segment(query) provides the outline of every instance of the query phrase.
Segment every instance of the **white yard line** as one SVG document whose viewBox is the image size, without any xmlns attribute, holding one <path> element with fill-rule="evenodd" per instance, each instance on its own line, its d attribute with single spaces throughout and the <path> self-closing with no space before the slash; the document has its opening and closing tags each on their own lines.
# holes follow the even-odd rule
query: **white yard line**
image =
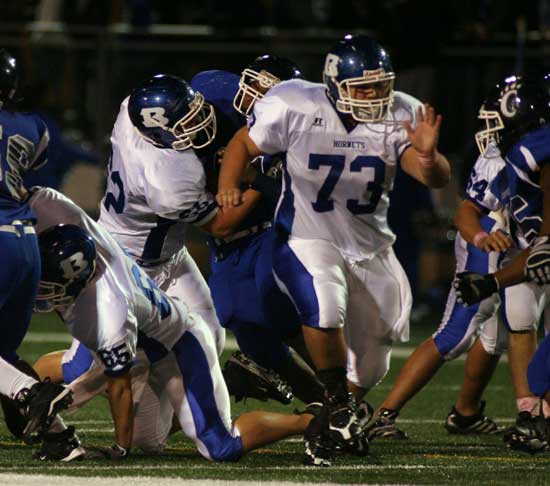
<svg viewBox="0 0 550 486">
<path fill-rule="evenodd" d="M 11 486 L 48 486 L 82 485 L 83 486 L 102 486 L 113 483 L 120 484 L 130 484 L 133 486 L 151 486 L 151 484 L 162 486 L 195 486 L 235 486 L 235 484 L 263 484 L 273 486 L 295 486 L 298 484 L 314 484 L 318 486 L 325 486 L 334 485 L 335 483 L 320 482 L 310 483 L 282 481 L 257 481 L 259 480 L 247 481 L 242 479 L 238 479 L 234 481 L 209 479 L 203 480 L 191 479 L 156 477 L 134 476 L 117 476 L 116 478 L 100 477 L 53 476 L 44 475 L 7 474 L 0 474 L 0 480 L 4 484 Z M 351 486 L 339 482 L 337 486 Z M 404 484 L 395 484 L 394 486 L 407 486 Z M 375 486 L 379 483 L 370 483 Z M 392 486 L 392 485 L 385 484 L 384 486 Z M 115 469 L 120 469 L 118 465 Z"/>
</svg>

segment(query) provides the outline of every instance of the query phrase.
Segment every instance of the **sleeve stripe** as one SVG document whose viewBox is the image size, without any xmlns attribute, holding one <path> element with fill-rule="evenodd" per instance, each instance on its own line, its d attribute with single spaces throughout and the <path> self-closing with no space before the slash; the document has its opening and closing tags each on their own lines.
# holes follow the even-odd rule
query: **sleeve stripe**
<svg viewBox="0 0 550 486">
<path fill-rule="evenodd" d="M 211 221 L 215 217 L 218 212 L 218 207 L 217 203 L 213 202 L 206 210 L 199 215 L 199 218 L 191 223 L 197 226 L 201 226 Z"/>
</svg>

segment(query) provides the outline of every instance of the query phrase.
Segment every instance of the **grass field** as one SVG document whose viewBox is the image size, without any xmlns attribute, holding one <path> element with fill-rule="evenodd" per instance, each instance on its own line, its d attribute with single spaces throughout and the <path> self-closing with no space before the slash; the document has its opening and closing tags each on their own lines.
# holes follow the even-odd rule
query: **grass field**
<svg viewBox="0 0 550 486">
<path fill-rule="evenodd" d="M 249 481 L 259 483 L 263 481 L 309 483 L 428 484 L 485 485 L 489 484 L 538 485 L 550 483 L 550 455 L 529 456 L 507 450 L 500 437 L 458 437 L 447 434 L 442 424 L 457 394 L 462 379 L 463 361 L 456 361 L 445 366 L 421 394 L 411 401 L 402 413 L 401 424 L 411 437 L 405 441 L 378 440 L 372 443 L 370 455 L 365 458 L 340 457 L 331 469 L 314 469 L 301 466 L 302 444 L 299 438 L 279 443 L 250 454 L 237 463 L 215 464 L 202 459 L 190 441 L 186 440 L 180 432 L 171 438 L 167 452 L 163 456 L 148 457 L 136 451 L 125 463 L 114 464 L 104 461 L 86 461 L 67 464 L 43 463 L 31 459 L 31 449 L 9 436 L 2 422 L 0 426 L 0 480 L 5 484 L 24 484 L 13 474 L 37 474 L 62 476 L 50 482 L 45 478 L 27 478 L 34 484 L 86 484 L 83 479 L 68 481 L 66 476 L 120 477 L 132 484 L 162 484 L 159 477 L 204 480 L 198 484 L 213 484 L 213 480 Z M 97 397 L 92 403 L 66 420 L 75 425 L 84 445 L 110 445 L 113 441 L 113 431 L 107 401 Z M 51 318 L 40 317 L 34 320 L 27 340 L 21 348 L 21 355 L 32 363 L 43 353 L 67 347 L 69 340 L 62 326 Z M 515 412 L 507 365 L 501 363 L 486 393 L 487 412 L 505 425 L 510 425 Z M 382 384 L 370 394 L 369 401 L 376 407 L 387 392 L 404 362 L 404 357 L 393 359 L 391 371 Z M 248 400 L 245 409 L 266 408 L 273 410 L 286 410 L 283 406 Z M 430 327 L 413 330 L 412 346 L 429 334 Z M 244 409 L 239 403 L 232 409 L 235 416 Z M 289 413 L 300 403 L 295 403 L 285 408 Z M 138 479 L 143 476 L 159 478 L 152 480 Z M 177 484 L 174 480 L 165 484 Z"/>
</svg>

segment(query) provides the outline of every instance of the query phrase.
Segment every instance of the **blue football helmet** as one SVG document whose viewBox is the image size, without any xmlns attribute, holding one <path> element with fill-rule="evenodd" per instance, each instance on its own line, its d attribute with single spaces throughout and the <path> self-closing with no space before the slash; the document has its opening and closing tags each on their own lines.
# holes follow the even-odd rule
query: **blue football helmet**
<svg viewBox="0 0 550 486">
<path fill-rule="evenodd" d="M 87 231 L 78 226 L 70 224 L 61 224 L 49 228 L 42 232 L 38 236 L 41 259 L 41 278 L 38 293 L 35 304 L 35 310 L 39 312 L 48 312 L 54 309 L 71 304 L 95 274 L 97 253 L 95 243 Z"/>
<path fill-rule="evenodd" d="M 287 59 L 272 55 L 267 54 L 258 57 L 245 69 L 242 71 L 239 83 L 239 88 L 234 98 L 233 103 L 234 108 L 240 113 L 246 116 L 250 113 L 256 100 L 262 98 L 269 89 L 282 81 L 292 79 L 303 79 L 302 71 L 291 61 Z"/>
<path fill-rule="evenodd" d="M 358 36 L 346 35 L 343 40 L 334 46 L 327 54 L 323 74 L 323 81 L 327 86 L 328 94 L 334 103 L 337 110 L 342 113 L 349 114 L 358 122 L 378 122 L 383 121 L 393 102 L 393 90 L 395 75 L 388 53 L 374 40 L 366 36 Z M 359 93 L 370 90 L 374 90 L 375 97 L 365 98 Z"/>
<path fill-rule="evenodd" d="M 147 80 L 131 93 L 128 104 L 128 112 L 133 125 L 144 138 L 158 147 L 182 150 L 203 148 L 212 142 L 216 134 L 216 120 L 214 108 L 206 102 L 200 93 L 192 89 L 187 82 L 175 76 L 159 74 Z"/>
<path fill-rule="evenodd" d="M 501 153 L 505 154 L 518 140 L 524 134 L 543 125 L 550 123 L 550 102 L 549 83 L 547 77 L 528 77 L 510 76 L 494 87 L 485 100 L 479 111 L 478 118 L 484 122 L 484 127 L 475 134 L 476 143 L 481 154 L 485 156 L 491 143 L 495 143 L 499 148 Z"/>
<path fill-rule="evenodd" d="M 16 60 L 9 52 L 4 49 L 0 49 L 0 109 L 5 102 L 13 99 L 17 88 L 18 80 L 18 73 Z"/>
</svg>

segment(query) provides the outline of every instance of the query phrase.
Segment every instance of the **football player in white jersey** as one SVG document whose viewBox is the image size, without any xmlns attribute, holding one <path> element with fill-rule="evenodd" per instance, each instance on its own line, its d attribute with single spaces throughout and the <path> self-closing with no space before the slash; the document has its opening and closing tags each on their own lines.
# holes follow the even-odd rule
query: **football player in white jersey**
<svg viewBox="0 0 550 486">
<path fill-rule="evenodd" d="M 106 193 L 101 203 L 99 221 L 112 234 L 155 282 L 171 296 L 183 298 L 191 310 L 200 313 L 216 337 L 217 349 L 220 354 L 224 346 L 225 331 L 219 324 L 207 284 L 184 245 L 186 226 L 190 223 L 218 237 L 226 237 L 260 197 L 257 191 L 248 191 L 246 204 L 236 210 L 220 210 L 213 196 L 206 189 L 205 169 L 194 151 L 211 144 L 216 132 L 216 120 L 213 107 L 184 81 L 174 76 L 158 75 L 144 82 L 123 101 L 111 135 L 112 152 Z"/>
<path fill-rule="evenodd" d="M 108 381 L 108 392 L 115 429 L 115 443 L 108 453 L 111 458 L 126 458 L 133 443 L 134 407 L 130 371 L 134 365 L 138 347 L 142 348 L 156 382 L 150 394 L 142 397 L 139 406 L 149 406 L 144 400 L 152 400 L 164 413 L 158 419 L 168 434 L 174 410 L 185 434 L 194 440 L 200 453 L 210 460 L 236 460 L 246 451 L 290 435 L 303 433 L 313 416 L 307 413 L 301 416 L 256 412 L 246 413 L 231 422 L 229 397 L 220 369 L 215 342 L 209 328 L 200 315 L 188 310 L 183 301 L 165 294 L 126 253 L 110 233 L 91 219 L 69 199 L 52 189 L 40 189 L 32 195 L 31 205 L 37 216 L 42 266 L 42 274 L 36 308 L 43 311 L 57 309 L 71 334 L 100 358 Z"/>
<path fill-rule="evenodd" d="M 263 99 L 257 101 L 247 127 L 237 133 L 226 149 L 219 181 L 218 202 L 225 207 L 241 204 L 239 182 L 246 165 L 256 156 L 263 153 L 286 152 L 282 189 L 275 220 L 280 237 L 274 252 L 274 272 L 281 288 L 291 296 L 300 314 L 307 346 L 327 393 L 324 412 L 316 422 L 326 422 L 311 434 L 306 434 L 306 464 L 323 464 L 333 448 L 329 442 L 343 443 L 358 452 L 366 450 L 364 426 L 357 418 L 355 399 L 347 393 L 346 370 L 350 389 L 358 398 L 383 378 L 388 369 L 392 341 L 407 339 L 411 294 L 406 277 L 391 248 L 394 236 L 387 224 L 388 193 L 392 188 L 396 166 L 399 162 L 407 173 L 430 187 L 443 187 L 449 181 L 450 169 L 447 159 L 436 150 L 441 119 L 428 104 L 424 107 L 414 98 L 393 90 L 395 76 L 387 52 L 373 39 L 348 35 L 327 54 L 324 71 L 324 85 L 295 80 L 284 82 L 272 88 Z"/>
<path fill-rule="evenodd" d="M 479 337 L 469 352 L 465 367 L 465 377 L 459 400 L 448 415 L 445 426 L 449 432 L 464 434 L 495 434 L 502 431 L 493 420 L 484 415 L 484 404 L 481 400 L 483 392 L 493 373 L 500 356 L 506 349 L 507 333 L 501 315 L 512 309 L 510 297 L 502 305 L 500 296 L 496 295 L 477 306 L 465 308 L 457 300 L 455 289 L 451 288 L 442 320 L 438 329 L 417 348 L 404 365 L 395 383 L 369 426 L 369 437 L 406 438 L 406 434 L 395 426 L 395 421 L 403 406 L 424 387 L 446 361 L 454 359 L 467 352 L 477 336 Z M 500 191 L 505 164 L 495 146 L 486 157 L 480 156 L 473 168 L 466 189 L 466 199 L 456 212 L 455 222 L 459 231 L 455 243 L 456 272 L 492 272 L 498 270 L 498 263 L 513 243 L 508 234 L 506 218 L 501 215 L 504 207 L 500 200 Z M 528 298 L 529 289 L 518 288 L 512 297 L 519 297 L 523 304 Z M 518 322 L 509 314 L 512 321 Z"/>
</svg>

